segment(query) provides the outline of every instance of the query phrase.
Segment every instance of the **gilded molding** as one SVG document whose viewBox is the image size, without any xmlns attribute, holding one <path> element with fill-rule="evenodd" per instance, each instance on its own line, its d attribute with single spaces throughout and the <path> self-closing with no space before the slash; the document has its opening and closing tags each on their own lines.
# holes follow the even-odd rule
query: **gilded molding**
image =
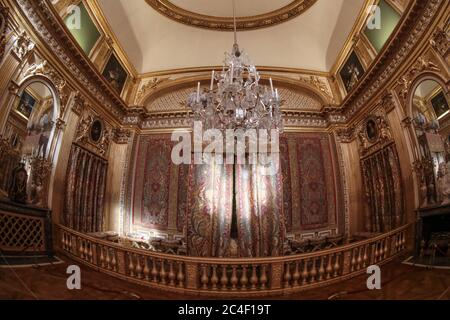
<svg viewBox="0 0 450 320">
<path fill-rule="evenodd" d="M 204 15 L 189 11 L 181 8 L 175 5 L 168 0 L 146 0 L 147 3 L 155 10 L 161 14 L 173 20 L 190 26 L 212 30 L 225 31 L 234 31 L 233 18 L 229 17 L 219 17 Z M 310 8 L 318 0 L 293 0 L 291 3 L 284 7 L 271 12 L 259 15 L 237 18 L 237 28 L 239 31 L 259 29 L 269 27 L 283 23 L 300 15 Z"/>
<path fill-rule="evenodd" d="M 122 99 L 108 86 L 103 78 L 83 56 L 68 34 L 66 34 L 65 30 L 51 3 L 47 1 L 39 1 L 17 0 L 17 3 L 37 33 L 48 46 L 54 54 L 67 69 L 71 73 L 73 78 L 78 80 L 83 87 L 98 101 L 98 104 L 118 118 L 122 117 L 127 108 Z"/>
<path fill-rule="evenodd" d="M 80 120 L 77 129 L 75 137 L 74 142 L 80 145 L 88 150 L 101 156 L 105 157 L 108 152 L 110 144 L 110 140 L 112 132 L 111 128 L 102 120 L 94 114 L 88 111 Z M 100 121 L 102 124 L 101 133 L 98 141 L 94 141 L 91 137 L 91 130 L 92 126 L 96 121 Z"/>
<path fill-rule="evenodd" d="M 372 154 L 378 151 L 387 145 L 393 143 L 394 141 L 392 134 L 391 129 L 386 118 L 386 114 L 384 109 L 380 108 L 367 117 L 356 129 L 356 136 L 358 137 L 359 145 L 359 151 L 362 158 L 370 154 Z M 374 121 L 376 128 L 376 135 L 375 139 L 371 139 L 367 132 L 367 125 L 369 121 Z"/>
<path fill-rule="evenodd" d="M 5 53 L 7 41 L 6 35 L 7 31 L 7 27 L 9 18 L 9 9 L 5 7 L 0 6 L 0 62 L 2 61 Z"/>
<path fill-rule="evenodd" d="M 129 140 L 132 135 L 131 131 L 127 129 L 119 128 L 115 128 L 114 130 L 113 128 L 112 135 L 113 141 L 117 144 L 128 144 Z"/>
<path fill-rule="evenodd" d="M 441 28 L 437 28 L 437 29 L 430 40 L 430 43 L 433 48 L 444 58 L 446 57 L 449 52 L 450 48 L 450 35 L 446 31 Z"/>
<path fill-rule="evenodd" d="M 422 39 L 423 35 L 430 27 L 433 22 L 433 20 L 444 0 L 430 0 L 426 1 L 416 1 L 412 6 L 408 14 L 397 31 L 397 36 L 380 55 L 372 67 L 366 74 L 355 89 L 347 97 L 342 105 L 348 118 L 351 118 L 369 102 L 381 88 L 387 84 L 392 79 L 395 72 L 411 55 L 411 53 L 415 50 Z"/>
</svg>

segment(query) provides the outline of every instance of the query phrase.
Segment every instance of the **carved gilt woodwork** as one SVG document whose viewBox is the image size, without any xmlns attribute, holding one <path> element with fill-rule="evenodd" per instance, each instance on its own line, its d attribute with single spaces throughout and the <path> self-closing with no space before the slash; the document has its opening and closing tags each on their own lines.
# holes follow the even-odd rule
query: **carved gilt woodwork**
<svg viewBox="0 0 450 320">
<path fill-rule="evenodd" d="M 0 62 L 2 61 L 5 53 L 7 40 L 6 38 L 7 28 L 9 17 L 9 9 L 5 7 L 0 6 Z"/>
<path fill-rule="evenodd" d="M 175 5 L 168 0 L 145 0 L 154 10 L 175 21 L 195 27 L 223 31 L 233 31 L 233 18 L 229 17 L 216 17 L 199 14 L 183 9 Z M 273 26 L 287 21 L 300 15 L 316 3 L 317 0 L 293 0 L 290 4 L 272 12 L 256 16 L 240 17 L 236 19 L 238 30 L 251 30 Z"/>
<path fill-rule="evenodd" d="M 22 31 L 22 32 L 15 41 L 13 46 L 12 51 L 21 62 L 28 54 L 30 52 L 34 49 L 35 45 L 35 43 L 34 43 L 26 32 L 27 31 Z"/>
<path fill-rule="evenodd" d="M 105 158 L 109 150 L 110 142 L 112 131 L 110 127 L 105 122 L 95 115 L 88 110 L 85 115 L 80 119 L 78 127 L 76 133 L 75 137 L 74 142 L 89 150 L 90 151 Z M 92 134 L 93 126 L 95 122 L 99 122 L 102 124 L 98 139 L 93 139 Z"/>
</svg>

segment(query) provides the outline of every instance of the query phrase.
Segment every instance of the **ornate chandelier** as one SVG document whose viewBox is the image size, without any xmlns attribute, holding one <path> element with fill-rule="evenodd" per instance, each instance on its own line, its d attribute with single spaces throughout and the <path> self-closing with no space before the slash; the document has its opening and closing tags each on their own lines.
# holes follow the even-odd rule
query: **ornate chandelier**
<svg viewBox="0 0 450 320">
<path fill-rule="evenodd" d="M 209 90 L 201 90 L 199 81 L 196 92 L 191 93 L 186 104 L 193 110 L 195 121 L 201 121 L 204 129 L 217 129 L 221 130 L 232 129 L 259 129 L 283 131 L 283 126 L 280 108 L 281 101 L 278 93 L 278 89 L 274 89 L 272 79 L 270 79 L 270 88 L 260 85 L 260 75 L 245 53 L 238 48 L 236 32 L 236 18 L 233 1 L 234 31 L 234 43 L 231 54 L 225 52 L 225 59 L 223 69 L 220 73 L 212 72 L 211 82 Z"/>
</svg>

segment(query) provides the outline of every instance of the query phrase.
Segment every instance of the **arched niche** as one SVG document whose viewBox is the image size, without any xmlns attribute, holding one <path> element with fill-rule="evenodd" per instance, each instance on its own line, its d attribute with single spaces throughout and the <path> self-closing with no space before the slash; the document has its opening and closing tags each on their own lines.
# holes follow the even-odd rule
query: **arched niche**
<svg viewBox="0 0 450 320">
<path fill-rule="evenodd" d="M 24 78 L 20 83 L 16 94 L 10 106 L 2 142 L 2 164 L 4 164 L 0 170 L 0 185 L 3 192 L 8 194 L 10 201 L 41 207 L 48 207 L 48 189 L 52 173 L 52 153 L 55 136 L 57 132 L 56 123 L 60 113 L 60 98 L 57 90 L 52 81 L 46 75 L 34 75 Z M 23 179 L 19 180 L 16 173 L 21 170 L 27 173 L 26 186 L 23 185 Z"/>
<path fill-rule="evenodd" d="M 420 206 L 425 207 L 442 204 L 448 197 L 450 200 L 450 193 L 445 195 L 447 187 L 442 184 L 446 175 L 450 175 L 450 144 L 449 137 L 450 131 L 443 125 L 450 122 L 450 99 L 445 80 L 438 74 L 431 72 L 424 72 L 416 77 L 412 82 L 410 88 L 407 98 L 406 113 L 411 120 L 410 129 L 410 133 L 416 146 L 416 156 L 415 167 L 419 181 Z"/>
<path fill-rule="evenodd" d="M 16 101 L 14 101 L 10 114 L 15 111 L 20 101 L 26 94 L 29 88 L 38 87 L 45 88 L 50 96 L 52 100 L 51 105 L 43 106 L 47 110 L 33 110 L 33 112 L 37 112 L 37 114 L 30 114 L 29 122 L 31 121 L 35 121 L 37 117 L 44 114 L 50 107 L 51 112 L 47 113 L 51 115 L 49 119 L 51 122 L 51 129 L 48 135 L 48 141 L 45 149 L 43 153 L 43 158 L 49 158 L 51 157 L 50 153 L 52 144 L 55 134 L 56 128 L 55 124 L 60 114 L 60 98 L 57 90 L 52 81 L 47 77 L 43 75 L 34 75 L 25 78 L 20 84 L 17 92 Z"/>
</svg>

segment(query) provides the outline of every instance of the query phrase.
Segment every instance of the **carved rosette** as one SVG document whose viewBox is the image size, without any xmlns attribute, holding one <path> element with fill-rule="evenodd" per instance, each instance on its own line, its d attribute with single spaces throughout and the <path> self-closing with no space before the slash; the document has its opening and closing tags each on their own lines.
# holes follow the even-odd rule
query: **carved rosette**
<svg viewBox="0 0 450 320">
<path fill-rule="evenodd" d="M 47 207 L 48 190 L 49 184 L 49 179 L 51 175 L 52 166 L 51 162 L 45 159 L 40 157 L 35 158 L 31 159 L 31 172 L 30 177 L 31 182 L 29 192 L 30 203 L 38 207 Z"/>
</svg>

